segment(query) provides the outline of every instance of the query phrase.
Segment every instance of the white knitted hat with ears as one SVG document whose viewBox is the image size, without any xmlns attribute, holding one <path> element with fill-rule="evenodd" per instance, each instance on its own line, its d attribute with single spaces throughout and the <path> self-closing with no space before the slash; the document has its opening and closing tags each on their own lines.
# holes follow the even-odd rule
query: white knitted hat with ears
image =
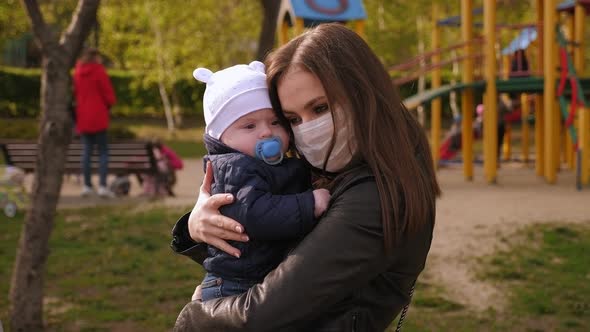
<svg viewBox="0 0 590 332">
<path fill-rule="evenodd" d="M 264 64 L 258 61 L 254 61 L 247 65 L 243 64 L 233 66 L 214 73 L 205 68 L 198 68 L 193 71 L 193 76 L 197 80 L 207 84 L 203 100 L 204 115 L 206 124 L 205 132 L 218 140 L 224 131 L 234 122 L 245 115 L 261 109 L 272 108 L 266 81 L 265 68 Z"/>
</svg>

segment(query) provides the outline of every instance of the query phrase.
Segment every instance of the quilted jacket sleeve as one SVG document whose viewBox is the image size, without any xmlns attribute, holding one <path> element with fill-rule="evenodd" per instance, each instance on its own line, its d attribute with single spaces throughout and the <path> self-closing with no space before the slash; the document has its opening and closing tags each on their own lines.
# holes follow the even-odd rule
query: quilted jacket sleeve
<svg viewBox="0 0 590 332">
<path fill-rule="evenodd" d="M 227 167 L 223 172 L 225 178 L 224 182 L 228 192 L 234 193 L 236 199 L 234 203 L 221 208 L 221 213 L 240 222 L 244 227 L 245 231 L 252 239 L 274 241 L 300 238 L 311 231 L 316 222 L 314 218 L 314 198 L 311 190 L 296 194 L 280 195 L 271 193 L 271 188 L 264 174 L 254 167 L 242 168 Z M 238 188 L 233 192 L 231 188 Z"/>
<path fill-rule="evenodd" d="M 197 263 L 202 265 L 207 255 L 207 243 L 197 243 L 191 239 L 188 229 L 188 221 L 190 214 L 190 212 L 182 216 L 176 223 L 172 231 L 172 237 L 171 248 L 175 253 L 187 256 Z"/>
<path fill-rule="evenodd" d="M 383 234 L 380 219 L 379 199 L 375 183 L 371 181 L 353 186 L 337 197 L 328 211 L 315 228 L 281 264 L 264 279 L 263 283 L 256 285 L 241 295 L 212 300 L 203 303 L 195 301 L 186 305 L 177 319 L 174 331 L 292 331 L 306 322 L 317 320 L 329 309 L 347 297 L 361 285 L 366 285 L 387 269 L 389 264 L 383 248 Z"/>
</svg>

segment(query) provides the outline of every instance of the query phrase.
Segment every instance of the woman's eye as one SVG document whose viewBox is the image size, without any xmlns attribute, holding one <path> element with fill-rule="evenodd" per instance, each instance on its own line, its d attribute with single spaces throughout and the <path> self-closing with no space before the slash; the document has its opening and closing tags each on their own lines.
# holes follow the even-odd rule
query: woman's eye
<svg viewBox="0 0 590 332">
<path fill-rule="evenodd" d="M 314 113 L 319 114 L 321 114 L 329 110 L 329 108 L 327 104 L 322 104 L 313 108 Z"/>
<path fill-rule="evenodd" d="M 301 123 L 301 119 L 297 117 L 292 117 L 294 118 L 288 118 L 289 123 L 294 126 L 295 125 L 297 125 Z"/>
</svg>

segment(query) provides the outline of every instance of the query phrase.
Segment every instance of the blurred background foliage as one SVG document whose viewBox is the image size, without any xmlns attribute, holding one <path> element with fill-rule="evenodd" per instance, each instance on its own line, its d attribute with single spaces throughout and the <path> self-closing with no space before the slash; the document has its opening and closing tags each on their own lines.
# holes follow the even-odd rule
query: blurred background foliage
<svg viewBox="0 0 590 332">
<path fill-rule="evenodd" d="M 103 0 L 99 9 L 98 24 L 87 41 L 88 45 L 97 46 L 104 54 L 121 102 L 114 110 L 114 115 L 132 117 L 139 116 L 160 117 L 164 115 L 158 84 L 162 84 L 177 112 L 189 117 L 199 116 L 203 86 L 192 79 L 192 70 L 200 65 L 215 70 L 234 64 L 248 62 L 255 58 L 264 15 L 263 1 L 237 0 Z M 387 67 L 406 61 L 419 53 L 419 44 L 423 43 L 425 51 L 430 49 L 432 0 L 365 0 L 364 4 L 368 15 L 366 26 L 366 40 Z M 17 71 L 5 68 L 0 71 L 0 116 L 35 116 L 38 112 L 38 82 L 38 72 Z M 0 45 L 3 66 L 11 65 L 7 59 L 14 57 L 19 45 L 33 43 L 27 18 L 18 0 L 2 0 L 0 4 Z M 533 22 L 535 17 L 534 0 L 499 0 L 497 16 L 499 23 L 512 23 Z M 56 32 L 64 30 L 76 5 L 77 0 L 39 0 L 47 22 Z M 439 1 L 442 18 L 460 14 L 460 1 Z M 460 41 L 460 29 L 456 27 L 445 27 L 442 36 L 442 45 L 449 45 Z M 516 36 L 517 31 L 505 31 L 500 34 L 500 42 L 505 45 Z M 400 88 L 403 96 L 415 94 L 417 88 L 414 81 Z M 30 58 L 22 66 L 39 66 L 34 60 L 35 54 L 20 55 Z M 442 72 L 446 82 L 453 78 L 450 67 Z M 476 14 L 473 21 L 482 23 L 483 17 Z M 482 7 L 482 0 L 476 0 L 473 8 Z M 475 29 L 475 33 L 481 33 L 481 29 Z"/>
</svg>

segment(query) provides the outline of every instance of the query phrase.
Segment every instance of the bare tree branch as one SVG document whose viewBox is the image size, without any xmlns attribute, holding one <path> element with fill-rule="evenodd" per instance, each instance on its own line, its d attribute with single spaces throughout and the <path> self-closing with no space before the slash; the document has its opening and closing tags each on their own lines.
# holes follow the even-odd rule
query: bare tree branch
<svg viewBox="0 0 590 332">
<path fill-rule="evenodd" d="M 57 42 L 51 30 L 47 25 L 40 10 L 39 6 L 36 0 L 22 0 L 23 5 L 28 14 L 32 27 L 33 32 L 37 39 L 40 44 L 39 46 L 43 49 L 47 49 L 49 45 Z"/>
<path fill-rule="evenodd" d="M 80 0 L 74 13 L 72 21 L 61 37 L 60 43 L 67 55 L 69 64 L 67 65 L 72 66 L 84 43 L 91 29 L 96 23 L 97 10 L 100 4 L 100 0 Z"/>
</svg>

